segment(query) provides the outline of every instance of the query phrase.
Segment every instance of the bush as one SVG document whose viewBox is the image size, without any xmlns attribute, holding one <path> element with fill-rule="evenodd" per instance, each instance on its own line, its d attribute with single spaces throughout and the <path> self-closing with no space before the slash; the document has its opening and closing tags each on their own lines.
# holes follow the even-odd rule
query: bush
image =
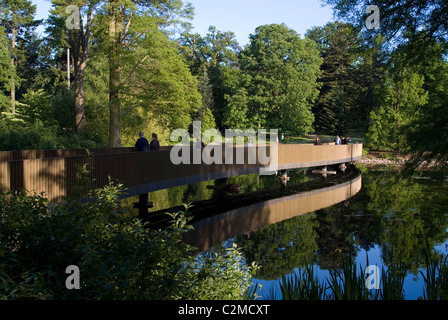
<svg viewBox="0 0 448 320">
<path fill-rule="evenodd" d="M 71 148 L 75 149 L 80 148 L 92 148 L 104 146 L 103 141 L 95 141 L 87 137 L 77 135 L 73 133 L 61 133 L 58 126 L 44 126 L 42 123 L 38 122 L 31 124 L 25 124 L 21 122 L 8 122 L 0 122 L 0 151 L 21 150 L 50 149 L 64 149 Z"/>
<path fill-rule="evenodd" d="M 58 141 L 57 131 L 55 127 L 46 127 L 39 123 L 37 123 L 31 126 L 26 126 L 22 123 L 5 124 L 0 122 L 0 150 L 19 150 L 42 149 L 57 149 Z"/>
<path fill-rule="evenodd" d="M 94 201 L 85 203 L 71 198 L 57 206 L 49 206 L 44 194 L 27 195 L 23 193 L 0 193 L 0 299 L 158 299 L 243 299 L 245 290 L 249 287 L 253 268 L 244 266 L 240 252 L 234 247 L 225 257 L 218 256 L 213 259 L 195 259 L 190 246 L 182 241 L 183 234 L 190 229 L 188 214 L 184 212 L 173 214 L 173 224 L 169 229 L 156 231 L 149 228 L 136 218 L 126 218 L 122 208 L 117 203 L 118 195 L 123 191 L 120 185 L 111 184 L 93 192 Z M 80 271 L 80 290 L 68 290 L 65 284 L 69 275 L 64 272 L 69 265 L 76 265 Z"/>
</svg>

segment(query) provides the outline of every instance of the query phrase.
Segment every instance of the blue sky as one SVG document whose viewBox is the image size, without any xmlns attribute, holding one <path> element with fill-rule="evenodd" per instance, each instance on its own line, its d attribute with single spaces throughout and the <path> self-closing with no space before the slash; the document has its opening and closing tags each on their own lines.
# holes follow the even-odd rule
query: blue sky
<svg viewBox="0 0 448 320">
<path fill-rule="evenodd" d="M 234 32 L 237 40 L 242 47 L 248 43 L 249 34 L 253 34 L 258 26 L 266 24 L 279 23 L 284 23 L 290 28 L 295 30 L 303 37 L 306 31 L 314 26 L 323 26 L 328 22 L 333 20 L 333 14 L 331 8 L 327 6 L 323 7 L 320 0 L 218 0 L 184 0 L 191 3 L 195 8 L 195 17 L 192 23 L 194 27 L 194 31 L 202 35 L 207 33 L 209 26 L 214 25 L 219 31 L 230 31 Z M 37 12 L 36 19 L 45 19 L 51 6 L 50 0 L 32 0 L 33 3 L 37 4 Z"/>
<path fill-rule="evenodd" d="M 219 31 L 230 31 L 234 32 L 240 45 L 247 45 L 249 34 L 253 34 L 258 26 L 266 24 L 279 23 L 285 23 L 289 28 L 293 29 L 303 36 L 307 30 L 315 26 L 322 26 L 333 19 L 333 13 L 330 7 L 322 7 L 320 0 L 227 0 L 223 1 L 211 0 L 191 0 L 190 2 L 195 8 L 195 20 L 192 22 L 196 32 L 205 35 L 210 25 L 215 25 Z"/>
</svg>

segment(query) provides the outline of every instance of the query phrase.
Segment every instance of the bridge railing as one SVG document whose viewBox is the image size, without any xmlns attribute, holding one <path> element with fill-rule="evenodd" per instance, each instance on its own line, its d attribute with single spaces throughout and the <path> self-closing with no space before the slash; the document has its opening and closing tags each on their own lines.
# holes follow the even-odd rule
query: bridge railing
<svg viewBox="0 0 448 320">
<path fill-rule="evenodd" d="M 109 177 L 122 183 L 127 189 L 128 196 L 134 196 L 171 187 L 203 181 L 207 181 L 245 174 L 258 173 L 261 168 L 267 168 L 268 164 L 261 164 L 259 156 L 260 147 L 256 147 L 257 158 L 255 163 L 249 163 L 248 148 L 234 146 L 232 150 L 233 156 L 229 159 L 223 147 L 222 160 L 209 165 L 204 163 L 203 158 L 200 164 L 193 164 L 193 156 L 194 150 L 191 146 L 182 148 L 182 152 L 189 152 L 190 164 L 173 165 L 171 151 L 172 147 L 162 147 L 160 151 L 154 152 L 135 152 L 133 148 L 117 148 L 89 149 L 90 156 L 86 150 L 64 150 L 44 151 L 40 150 L 0 152 L 0 185 L 3 191 L 16 191 L 24 189 L 30 192 L 45 193 L 51 203 L 62 201 L 65 197 L 73 195 L 76 172 L 76 166 L 87 163 L 90 171 L 91 185 L 98 188 L 102 187 L 108 183 Z M 341 146 L 327 145 L 320 146 L 306 145 L 278 145 L 278 164 L 271 170 L 280 170 L 320 166 L 341 163 L 352 162 L 362 157 L 362 144 L 354 144 Z M 245 161 L 242 165 L 237 162 L 238 151 L 243 151 Z M 270 147 L 266 155 L 270 155 Z"/>
</svg>

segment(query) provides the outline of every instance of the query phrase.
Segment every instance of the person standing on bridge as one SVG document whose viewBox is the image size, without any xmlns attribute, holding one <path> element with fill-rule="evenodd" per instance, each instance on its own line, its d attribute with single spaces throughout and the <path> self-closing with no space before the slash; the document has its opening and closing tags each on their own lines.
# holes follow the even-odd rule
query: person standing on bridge
<svg viewBox="0 0 448 320">
<path fill-rule="evenodd" d="M 335 144 L 337 145 L 341 145 L 341 140 L 339 136 L 337 135 L 335 139 Z"/>
<path fill-rule="evenodd" d="M 160 146 L 159 142 L 157 138 L 157 134 L 153 133 L 152 136 L 152 140 L 150 144 L 150 151 L 159 151 Z"/>
<path fill-rule="evenodd" d="M 148 141 L 144 136 L 144 134 L 143 132 L 139 132 L 139 138 L 136 143 L 135 146 L 137 152 L 147 152 L 150 146 L 149 142 Z"/>
</svg>

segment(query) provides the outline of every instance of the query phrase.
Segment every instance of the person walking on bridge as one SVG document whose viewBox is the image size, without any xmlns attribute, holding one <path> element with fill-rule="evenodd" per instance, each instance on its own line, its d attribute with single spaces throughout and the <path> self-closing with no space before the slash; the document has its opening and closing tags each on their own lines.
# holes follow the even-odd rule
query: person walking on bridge
<svg viewBox="0 0 448 320">
<path fill-rule="evenodd" d="M 136 143 L 135 146 L 137 152 L 147 152 L 150 146 L 149 142 L 148 141 L 144 136 L 144 133 L 140 131 L 139 134 L 139 138 Z"/>
<path fill-rule="evenodd" d="M 336 145 L 341 145 L 341 140 L 338 134 L 335 139 L 336 140 L 334 140 Z"/>
<path fill-rule="evenodd" d="M 157 134 L 153 133 L 152 136 L 152 140 L 150 144 L 150 151 L 159 151 L 160 145 L 158 139 Z"/>
</svg>

